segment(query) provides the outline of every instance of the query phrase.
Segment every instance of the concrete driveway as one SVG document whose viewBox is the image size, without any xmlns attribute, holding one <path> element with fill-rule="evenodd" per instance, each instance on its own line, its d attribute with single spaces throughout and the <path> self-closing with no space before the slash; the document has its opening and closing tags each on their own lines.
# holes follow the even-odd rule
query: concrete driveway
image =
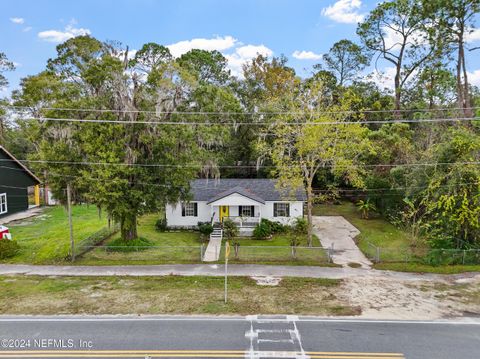
<svg viewBox="0 0 480 359">
<path fill-rule="evenodd" d="M 355 243 L 354 238 L 361 232 L 342 216 L 313 216 L 313 233 L 320 239 L 321 245 L 325 248 L 334 248 L 334 253 L 332 257 L 334 263 L 344 266 L 348 266 L 349 263 L 356 263 L 360 264 L 362 268 L 370 268 L 372 263 L 360 250 Z"/>
</svg>

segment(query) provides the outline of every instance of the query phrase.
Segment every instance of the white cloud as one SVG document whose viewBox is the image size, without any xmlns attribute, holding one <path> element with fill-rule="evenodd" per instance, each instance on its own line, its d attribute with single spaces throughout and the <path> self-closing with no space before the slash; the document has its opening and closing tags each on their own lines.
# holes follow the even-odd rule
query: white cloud
<svg viewBox="0 0 480 359">
<path fill-rule="evenodd" d="M 468 42 L 472 42 L 479 41 L 480 39 L 480 28 L 476 28 L 478 29 L 470 29 L 471 32 L 467 32 L 467 33 L 465 36 L 465 41 Z"/>
<path fill-rule="evenodd" d="M 24 24 L 25 21 L 24 18 L 17 17 L 13 17 L 11 19 L 10 17 L 10 21 L 13 23 L 18 24 Z"/>
<path fill-rule="evenodd" d="M 91 33 L 89 29 L 80 28 L 76 28 L 71 25 L 67 25 L 63 31 L 55 30 L 50 30 L 39 32 L 38 35 L 39 38 L 45 41 L 57 43 L 63 42 L 71 38 L 78 36 L 84 35 L 88 35 Z"/>
<path fill-rule="evenodd" d="M 181 41 L 167 46 L 174 57 L 178 57 L 187 52 L 193 49 L 198 49 L 210 51 L 216 50 L 223 51 L 234 47 L 237 42 L 237 40 L 231 36 L 218 37 L 210 39 L 201 38 L 197 38 L 190 40 Z"/>
<path fill-rule="evenodd" d="M 193 49 L 200 49 L 210 51 L 216 50 L 222 52 L 228 62 L 228 66 L 234 76 L 242 76 L 242 65 L 260 54 L 268 57 L 273 55 L 273 51 L 264 45 L 244 45 L 233 37 L 228 35 L 226 36 L 219 36 L 210 39 L 202 38 L 196 38 L 194 39 L 181 41 L 167 46 L 174 57 L 178 57 L 187 52 Z M 230 50 L 230 53 L 225 53 L 226 50 Z"/>
<path fill-rule="evenodd" d="M 362 0 L 338 0 L 334 4 L 322 9 L 322 15 L 323 15 L 337 22 L 344 23 L 351 23 L 353 24 L 363 21 L 364 15 L 358 12 L 362 4 Z"/>
<path fill-rule="evenodd" d="M 297 50 L 293 52 L 292 56 L 297 59 L 302 60 L 319 60 L 323 57 L 322 56 L 321 54 L 317 54 L 311 51 L 299 51 Z"/>
<path fill-rule="evenodd" d="M 224 54 L 224 55 L 228 61 L 228 66 L 232 73 L 232 75 L 240 77 L 242 76 L 242 66 L 247 62 L 259 55 L 269 57 L 273 55 L 273 51 L 264 45 L 246 45 L 236 48 L 234 54 Z"/>
<path fill-rule="evenodd" d="M 380 71 L 376 70 L 373 71 L 373 73 L 369 75 L 372 80 L 382 89 L 385 88 L 389 90 L 394 90 L 394 79 L 396 72 L 396 71 L 395 67 L 385 67 L 384 69 Z"/>
<path fill-rule="evenodd" d="M 395 51 L 400 49 L 401 43 L 403 42 L 403 38 L 400 32 L 388 27 L 384 27 L 383 30 L 385 33 L 385 47 L 391 51 L 395 52 Z M 421 32 L 417 30 L 411 33 L 409 37 L 407 46 L 410 46 L 412 44 L 427 44 L 428 42 L 426 36 Z"/>
<path fill-rule="evenodd" d="M 26 32 L 30 32 L 28 31 L 32 30 L 32 27 L 28 26 L 26 27 L 21 31 Z"/>
<path fill-rule="evenodd" d="M 480 87 L 480 69 L 476 70 L 472 71 L 474 72 L 468 72 L 467 74 L 469 83 L 473 85 L 478 86 Z"/>
</svg>

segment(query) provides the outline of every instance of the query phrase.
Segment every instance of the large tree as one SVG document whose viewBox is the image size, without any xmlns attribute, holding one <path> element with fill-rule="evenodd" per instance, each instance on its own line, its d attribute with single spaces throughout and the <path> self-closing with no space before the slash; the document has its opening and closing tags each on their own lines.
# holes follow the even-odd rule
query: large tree
<svg viewBox="0 0 480 359">
<path fill-rule="evenodd" d="M 480 0 L 442 0 L 430 1 L 424 0 L 425 11 L 441 34 L 443 56 L 452 56 L 455 63 L 456 86 L 457 92 L 457 107 L 463 110 L 464 115 L 468 117 L 472 116 L 470 92 L 467 70 L 467 41 L 468 37 L 475 29 L 475 20 L 480 11 Z"/>
<path fill-rule="evenodd" d="M 189 182 L 201 167 L 203 147 L 199 145 L 199 134 L 203 133 L 203 126 L 189 126 L 159 125 L 148 122 L 183 120 L 174 112 L 187 102 L 196 86 L 192 76 L 187 76 L 160 47 L 150 44 L 141 50 L 133 61 L 129 61 L 127 51 L 114 43 L 106 44 L 88 36 L 82 36 L 68 40 L 57 47 L 58 56 L 48 61 L 48 72 L 23 80 L 21 90 L 15 95 L 18 103 L 28 103 L 36 117 L 56 117 L 98 121 L 93 123 L 38 121 L 44 130 L 39 132 L 39 157 L 47 162 L 44 167 L 48 172 L 50 182 L 61 199 L 65 185 L 70 184 L 74 189 L 75 197 L 93 203 L 106 210 L 111 217 L 120 223 L 122 238 L 127 241 L 137 238 L 137 217 L 145 212 L 158 210 L 166 203 L 188 198 Z M 61 108 L 75 108 L 79 111 L 66 111 Z M 58 109 L 44 110 L 45 105 Z M 145 73 L 139 73 L 140 66 Z"/>
<path fill-rule="evenodd" d="M 266 138 L 259 143 L 259 151 L 273 160 L 274 167 L 273 174 L 278 180 L 278 188 L 284 190 L 290 189 L 294 191 L 300 188 L 305 189 L 307 197 L 308 245 L 312 247 L 312 227 L 313 206 L 315 199 L 313 188 L 314 180 L 321 170 L 327 170 L 335 177 L 356 187 L 361 187 L 363 183 L 360 156 L 372 148 L 366 136 L 369 130 L 360 123 L 351 123 L 352 118 L 347 114 L 356 98 L 349 90 L 339 99 L 338 103 L 332 104 L 329 98 L 324 98 L 325 92 L 321 81 L 308 80 L 289 91 L 281 101 L 284 107 L 287 103 L 291 106 L 289 113 L 275 115 L 267 130 L 272 139 Z M 284 195 L 292 195 L 291 192 Z"/>
<path fill-rule="evenodd" d="M 435 42 L 429 41 L 434 35 L 435 29 L 431 27 L 418 0 L 395 0 L 388 2 L 380 3 L 366 18 L 358 27 L 357 32 L 365 46 L 376 54 L 376 62 L 381 58 L 393 65 L 394 71 L 395 110 L 400 110 L 403 90 L 407 82 L 434 52 L 435 48 Z"/>
<path fill-rule="evenodd" d="M 9 84 L 6 78 L 3 73 L 6 71 L 10 71 L 14 70 L 15 66 L 14 66 L 13 62 L 9 61 L 5 53 L 1 52 L 0 53 L 0 89 L 5 86 Z"/>
<path fill-rule="evenodd" d="M 323 55 L 323 61 L 327 69 L 333 73 L 334 73 L 338 81 L 338 86 L 343 86 L 347 83 L 361 77 L 361 72 L 369 63 L 369 58 L 361 46 L 358 45 L 347 39 L 343 39 L 335 43 L 331 48 L 327 54 Z"/>
</svg>

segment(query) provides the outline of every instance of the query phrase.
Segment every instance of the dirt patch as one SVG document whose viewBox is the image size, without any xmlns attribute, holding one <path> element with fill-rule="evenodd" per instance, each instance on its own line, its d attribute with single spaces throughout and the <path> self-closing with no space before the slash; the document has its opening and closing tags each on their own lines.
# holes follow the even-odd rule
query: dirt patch
<svg viewBox="0 0 480 359">
<path fill-rule="evenodd" d="M 282 278 L 278 277 L 272 277 L 268 276 L 266 277 L 250 277 L 255 281 L 257 285 L 268 286 L 278 286 Z"/>
<path fill-rule="evenodd" d="M 466 312 L 480 314 L 480 288 L 480 283 L 476 281 L 465 284 L 424 281 L 414 283 L 400 280 L 393 280 L 389 278 L 358 277 L 344 280 L 341 286 L 339 298 L 345 300 L 352 306 L 359 306 L 362 310 L 362 317 L 375 319 L 429 320 L 434 319 L 458 317 L 464 316 Z"/>
</svg>

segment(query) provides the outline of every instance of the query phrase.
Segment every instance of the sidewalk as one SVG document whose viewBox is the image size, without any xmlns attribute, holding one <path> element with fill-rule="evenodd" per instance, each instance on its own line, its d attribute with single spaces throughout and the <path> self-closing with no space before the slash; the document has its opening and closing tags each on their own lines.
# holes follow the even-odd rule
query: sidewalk
<svg viewBox="0 0 480 359">
<path fill-rule="evenodd" d="M 0 275 L 28 275 L 51 276 L 166 276 L 170 275 L 187 276 L 224 276 L 224 265 L 194 264 L 153 265 L 111 266 L 68 266 L 0 264 Z M 386 278 L 410 281 L 423 281 L 427 280 L 444 281 L 450 281 L 465 278 L 480 277 L 480 273 L 468 273 L 452 275 L 407 273 L 356 268 L 340 268 L 309 266 L 287 266 L 265 265 L 229 264 L 227 273 L 231 276 L 257 276 L 290 277 L 321 278 L 340 279 L 357 277 Z"/>
<path fill-rule="evenodd" d="M 0 224 L 7 224 L 13 221 L 16 221 L 26 219 L 31 217 L 36 216 L 42 213 L 44 207 L 32 207 L 27 210 L 2 217 L 0 220 Z"/>
</svg>

